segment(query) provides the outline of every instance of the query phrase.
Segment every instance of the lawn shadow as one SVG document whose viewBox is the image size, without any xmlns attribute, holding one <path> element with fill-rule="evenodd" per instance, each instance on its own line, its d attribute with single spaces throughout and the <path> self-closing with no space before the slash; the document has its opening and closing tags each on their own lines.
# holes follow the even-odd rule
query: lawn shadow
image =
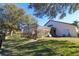
<svg viewBox="0 0 79 59">
<path fill-rule="evenodd" d="M 16 40 L 12 39 L 8 39 L 7 41 L 6 39 L 3 45 L 6 47 L 4 48 L 10 48 L 8 47 L 12 48 L 15 47 L 15 46 L 20 44 L 24 42 L 24 41 L 28 41 L 25 39 L 18 40 L 20 39 L 17 40 L 15 39 Z"/>
<path fill-rule="evenodd" d="M 19 41 L 14 41 L 14 40 L 11 40 L 11 42 L 10 41 L 7 41 L 8 43 L 5 43 L 5 45 L 4 45 L 6 49 L 3 49 L 1 53 L 2 55 L 8 56 L 9 55 L 11 56 L 11 55 L 17 55 L 17 56 L 27 56 L 30 55 L 30 56 L 55 56 L 59 54 L 56 52 L 57 51 L 57 49 L 60 49 L 61 48 L 62 49 L 62 48 L 70 48 L 71 50 L 72 48 L 78 48 L 79 46 L 75 46 L 74 43 L 68 42 L 68 41 L 59 41 L 59 40 L 37 40 L 37 41 L 28 42 L 28 41 L 24 42 L 25 40 L 22 41 L 19 40 Z M 60 53 L 60 56 L 61 54 L 64 55 L 64 54 Z M 7 49 L 7 48 L 11 48 L 11 49 Z M 74 52 L 70 52 L 70 53 L 74 53 Z M 12 49 L 12 51 L 11 50 Z M 14 52 L 12 53 L 12 52 Z M 28 43 L 27 42 L 28 42 Z M 7 49 L 7 50 L 6 49 Z M 14 54 L 13 53 L 14 53 Z"/>
<path fill-rule="evenodd" d="M 40 56 L 48 56 L 57 55 L 56 50 L 54 49 L 58 49 L 54 46 L 57 45 L 59 45 L 60 48 L 60 45 L 67 45 L 71 44 L 72 45 L 74 43 L 70 43 L 66 41 L 61 41 L 53 40 L 49 40 L 47 41 L 42 41 L 30 42 L 30 43 L 18 46 L 15 47 L 16 49 L 20 51 L 23 50 L 29 50 L 25 52 L 24 51 L 23 55 L 27 55 Z M 49 44 L 53 46 L 52 47 L 48 46 Z"/>
<path fill-rule="evenodd" d="M 71 46 L 62 46 L 62 48 L 79 48 L 79 46 L 73 45 L 69 45 Z"/>
<path fill-rule="evenodd" d="M 1 56 L 11 56 L 12 55 L 12 51 L 8 49 L 4 48 L 0 49 L 1 50 L 0 53 Z"/>
</svg>

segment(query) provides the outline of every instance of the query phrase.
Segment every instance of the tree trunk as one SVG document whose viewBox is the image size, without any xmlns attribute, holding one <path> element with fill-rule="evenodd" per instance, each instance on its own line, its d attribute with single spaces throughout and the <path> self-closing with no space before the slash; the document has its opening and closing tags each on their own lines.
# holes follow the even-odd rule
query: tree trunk
<svg viewBox="0 0 79 59">
<path fill-rule="evenodd" d="M 13 30 L 11 29 L 9 29 L 10 35 L 11 37 L 13 34 Z"/>
<path fill-rule="evenodd" d="M 5 39 L 5 33 L 0 33 L 0 48 L 1 50 L 2 43 Z"/>
<path fill-rule="evenodd" d="M 1 50 L 2 42 L 2 38 L 0 36 L 0 48 Z"/>
<path fill-rule="evenodd" d="M 11 37 L 13 35 L 13 31 L 11 31 Z"/>
</svg>

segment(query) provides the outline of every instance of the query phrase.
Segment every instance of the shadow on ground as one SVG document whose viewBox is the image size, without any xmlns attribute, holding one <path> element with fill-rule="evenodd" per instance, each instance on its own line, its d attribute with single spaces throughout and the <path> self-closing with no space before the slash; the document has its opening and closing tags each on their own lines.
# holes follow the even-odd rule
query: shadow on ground
<svg viewBox="0 0 79 59">
<path fill-rule="evenodd" d="M 19 50 L 17 51 L 28 50 L 26 51 L 25 51 L 21 54 L 25 55 L 29 55 L 40 56 L 47 56 L 58 55 L 56 51 L 58 47 L 58 50 L 60 48 L 64 48 L 65 46 L 68 47 L 67 45 L 73 45 L 75 43 L 71 43 L 66 41 L 60 41 L 54 40 L 50 40 L 48 41 L 41 41 L 33 42 L 19 46 L 15 47 Z M 63 45 L 64 45 L 64 46 L 63 47 Z M 19 55 L 20 55 L 20 54 L 19 53 Z"/>
<path fill-rule="evenodd" d="M 19 41 L 13 40 L 14 41 L 10 40 L 12 41 L 8 40 L 10 41 L 7 40 L 4 45 L 4 47 L 6 48 L 2 49 L 1 55 L 9 56 L 13 55 L 14 56 L 57 56 L 62 55 L 60 56 L 71 55 L 79 55 L 79 45 L 77 45 L 74 43 L 73 43 L 66 41 L 50 40 L 46 40 L 48 41 L 44 40 L 38 40 L 33 42 L 29 42 L 25 40 L 20 40 L 22 41 L 18 40 Z M 27 42 L 29 43 L 26 43 Z"/>
<path fill-rule="evenodd" d="M 10 55 L 11 57 L 12 53 L 11 52 L 13 51 L 9 51 L 11 50 L 4 48 L 6 49 L 0 49 L 0 55 L 3 56 L 9 56 Z"/>
</svg>

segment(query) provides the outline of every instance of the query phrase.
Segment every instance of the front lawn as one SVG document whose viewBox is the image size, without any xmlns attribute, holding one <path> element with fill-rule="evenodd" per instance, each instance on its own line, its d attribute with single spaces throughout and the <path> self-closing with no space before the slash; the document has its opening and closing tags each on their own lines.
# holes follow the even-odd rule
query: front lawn
<svg viewBox="0 0 79 59">
<path fill-rule="evenodd" d="M 44 38 L 42 39 L 35 40 L 31 39 L 33 40 L 23 39 L 8 39 L 4 42 L 2 50 L 1 55 L 7 55 L 11 56 L 9 55 L 18 56 L 77 56 L 78 55 L 79 57 L 79 38 Z"/>
</svg>

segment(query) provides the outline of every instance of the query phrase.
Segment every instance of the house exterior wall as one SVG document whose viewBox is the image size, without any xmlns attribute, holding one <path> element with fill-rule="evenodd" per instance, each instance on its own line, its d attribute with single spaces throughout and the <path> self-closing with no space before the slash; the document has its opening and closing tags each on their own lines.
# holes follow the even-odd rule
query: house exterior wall
<svg viewBox="0 0 79 59">
<path fill-rule="evenodd" d="M 51 25 L 56 28 L 56 35 L 61 36 L 66 35 L 64 36 L 68 35 L 69 32 L 72 37 L 77 37 L 76 28 L 77 27 L 69 24 L 68 24 L 57 22 L 52 20 L 50 21 L 46 24 L 44 25 L 47 26 Z"/>
</svg>

